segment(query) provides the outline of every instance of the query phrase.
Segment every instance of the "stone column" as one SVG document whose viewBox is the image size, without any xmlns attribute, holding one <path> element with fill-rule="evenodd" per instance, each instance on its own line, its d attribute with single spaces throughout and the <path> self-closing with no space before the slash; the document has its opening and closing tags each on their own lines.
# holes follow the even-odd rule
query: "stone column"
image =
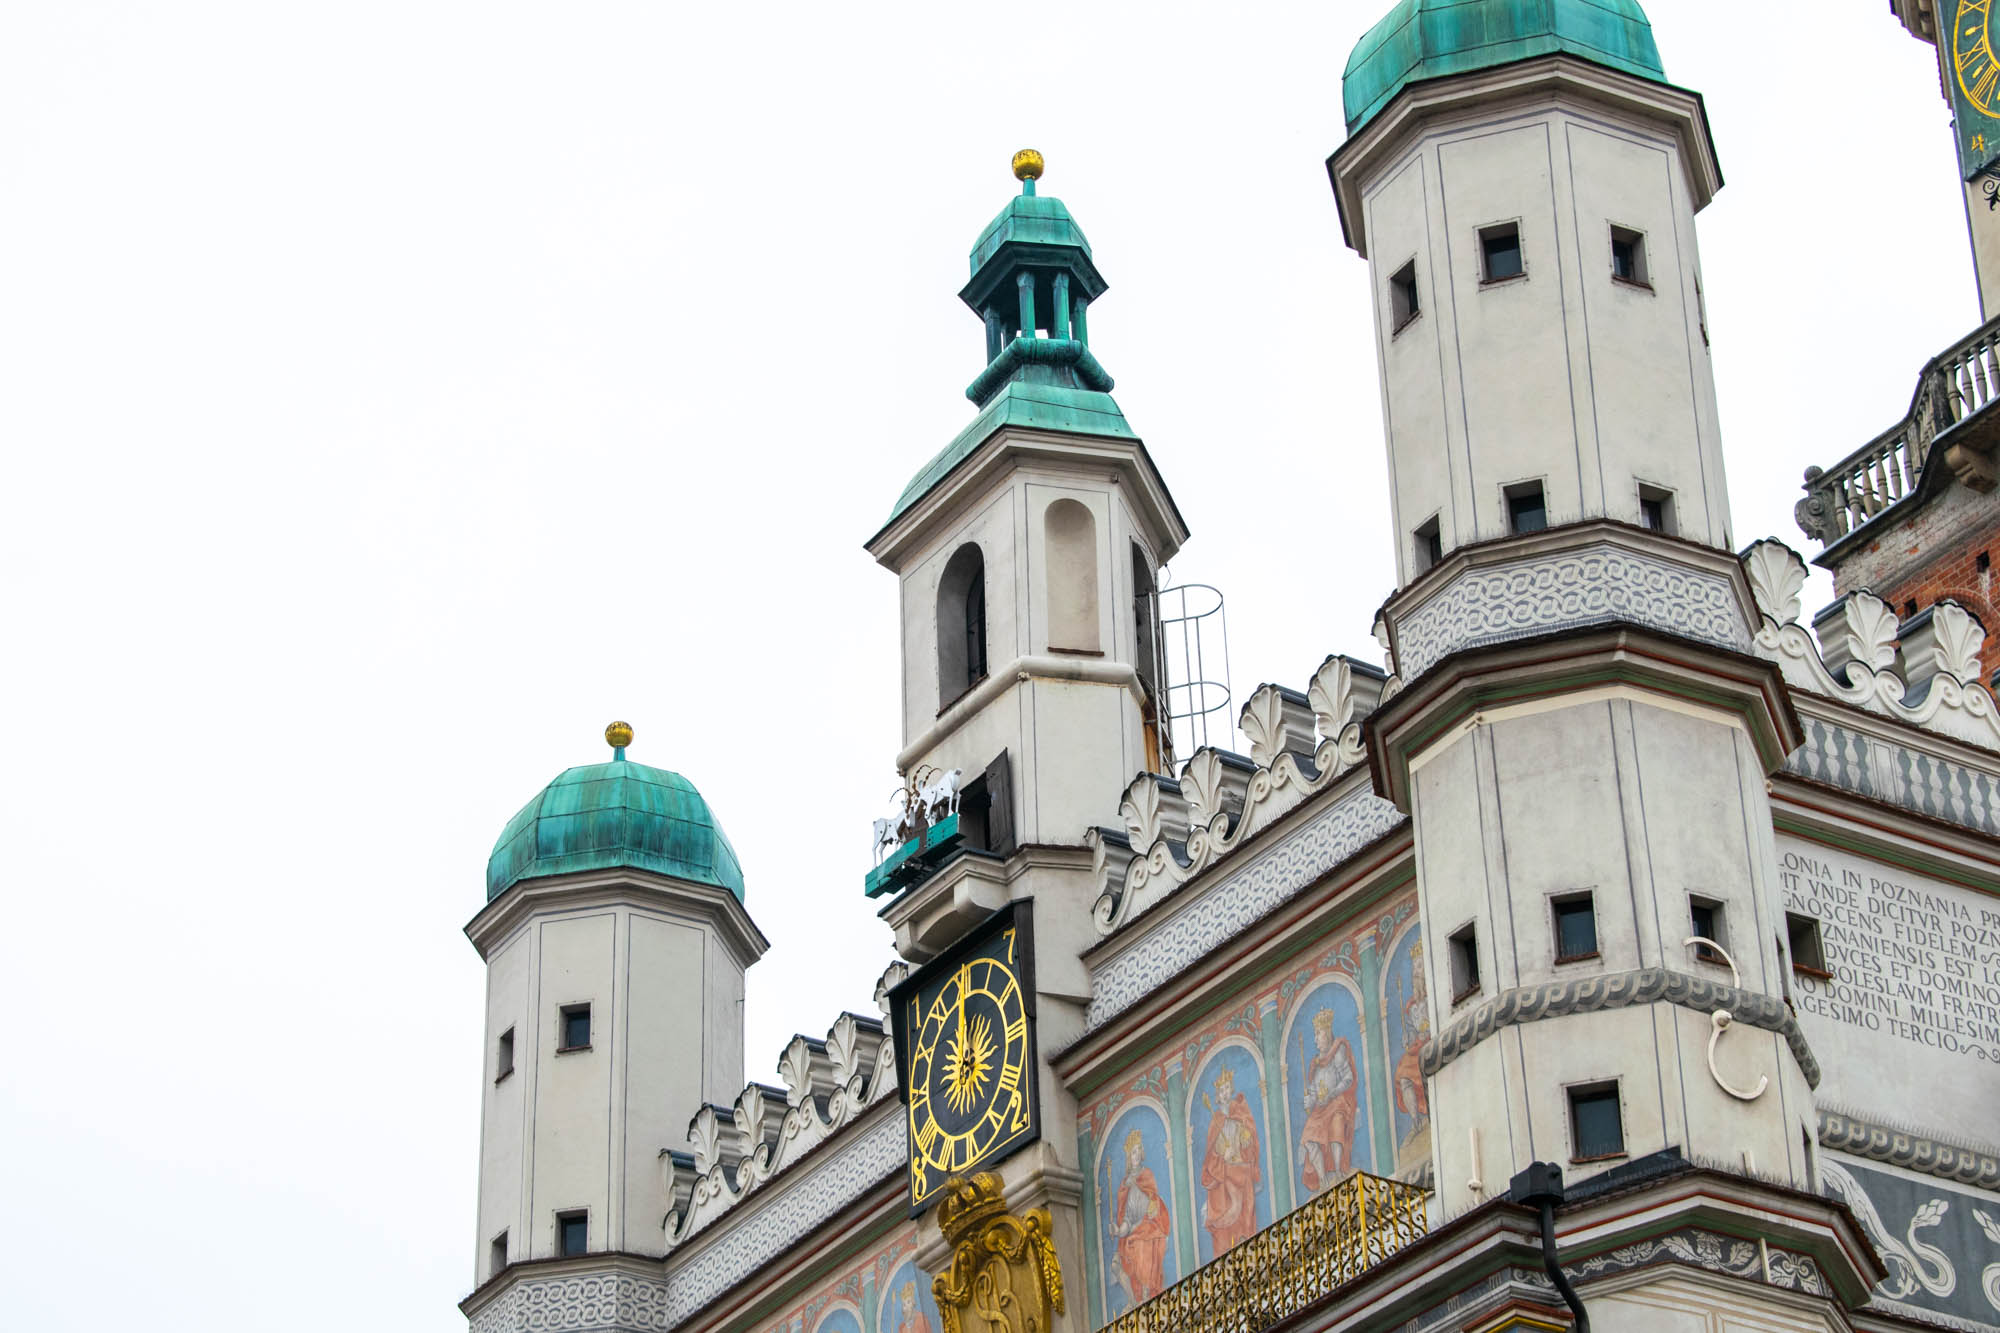
<svg viewBox="0 0 2000 1333">
<path fill-rule="evenodd" d="M 1199 1224 L 1193 1205 L 1192 1179 L 1194 1155 L 1186 1109 L 1185 1073 L 1182 1059 L 1177 1055 L 1166 1065 L 1170 1148 L 1175 1158 L 1174 1201 L 1175 1237 L 1182 1278 L 1199 1266 L 1195 1227 Z"/>
<path fill-rule="evenodd" d="M 1282 1061 L 1282 1032 L 1278 998 L 1274 995 L 1262 1000 L 1260 1037 L 1264 1060 L 1266 1131 L 1270 1151 L 1271 1193 L 1274 1220 L 1288 1214 L 1294 1207 L 1291 1190 L 1293 1174 L 1285 1113 L 1286 1090 Z"/>
<path fill-rule="evenodd" d="M 1069 274 L 1057 272 L 1052 281 L 1053 324 L 1052 337 L 1066 339 L 1070 337 L 1070 319 Z"/>
<path fill-rule="evenodd" d="M 1035 277 L 1031 272 L 1022 272 L 1016 278 L 1019 295 L 1019 331 L 1021 337 L 1032 338 L 1036 336 Z"/>
<path fill-rule="evenodd" d="M 1372 1075 L 1368 1081 L 1373 1169 L 1376 1174 L 1390 1176 L 1396 1172 L 1396 1140 L 1393 1107 L 1394 1061 L 1387 1050 L 1386 1018 L 1381 1001 L 1382 961 L 1377 950 L 1377 937 L 1371 936 L 1361 942 L 1359 958 L 1359 978 L 1362 991 L 1362 1022 L 1367 1051 L 1366 1059 Z"/>
</svg>

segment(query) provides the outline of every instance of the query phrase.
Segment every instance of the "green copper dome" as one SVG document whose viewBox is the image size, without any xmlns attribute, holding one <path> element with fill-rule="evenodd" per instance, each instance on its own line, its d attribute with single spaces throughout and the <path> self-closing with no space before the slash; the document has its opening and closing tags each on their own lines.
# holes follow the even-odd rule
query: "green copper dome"
<svg viewBox="0 0 2000 1333">
<path fill-rule="evenodd" d="M 1542 55 L 1565 53 L 1640 77 L 1662 82 L 1666 81 L 1649 22 L 1637 0 L 1401 0 L 1355 46 L 1343 76 L 1343 100 L 1348 132 L 1352 136 L 1410 83 L 1441 76 L 1465 73 Z"/>
<path fill-rule="evenodd" d="M 678 774 L 625 760 L 620 747 L 614 761 L 571 768 L 557 777 L 509 821 L 495 845 L 487 869 L 487 898 L 492 900 L 523 879 L 602 869 L 629 867 L 727 889 L 741 901 L 745 886 L 736 853 L 704 799 L 692 784 Z"/>
</svg>

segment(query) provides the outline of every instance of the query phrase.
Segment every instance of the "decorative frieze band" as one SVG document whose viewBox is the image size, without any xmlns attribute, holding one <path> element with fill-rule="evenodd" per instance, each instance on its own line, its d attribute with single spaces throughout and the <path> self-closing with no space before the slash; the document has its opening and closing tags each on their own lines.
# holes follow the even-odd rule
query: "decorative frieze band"
<svg viewBox="0 0 2000 1333">
<path fill-rule="evenodd" d="M 1914 1133 L 1874 1123 L 1839 1112 L 1822 1109 L 1818 1113 L 1818 1133 L 1821 1147 L 1989 1190 L 2000 1189 L 2000 1157 L 1966 1147 L 1949 1144 Z"/>
<path fill-rule="evenodd" d="M 1420 605 L 1394 618 L 1396 668 L 1403 679 L 1412 682 L 1449 653 L 1543 633 L 1618 621 L 1641 625 L 1741 652 L 1750 651 L 1751 638 L 1730 579 L 1722 573 L 1643 555 L 1609 543 L 1552 551 L 1484 567 L 1470 566 Z"/>
<path fill-rule="evenodd" d="M 745 1217 L 736 1218 L 683 1258 L 670 1255 L 663 1324 L 670 1329 L 775 1259 L 807 1240 L 814 1230 L 876 1186 L 907 1167 L 907 1145 L 902 1115 L 883 1112 L 873 1124 L 853 1131 L 853 1137 L 829 1143 L 798 1178 Z"/>
<path fill-rule="evenodd" d="M 1573 1014 L 1665 1002 L 1707 1015 L 1726 1009 L 1735 1021 L 1783 1035 L 1811 1086 L 1819 1086 L 1821 1070 L 1796 1020 L 1781 999 L 1666 968 L 1649 968 L 1588 976 L 1503 991 L 1449 1026 L 1424 1047 L 1422 1058 L 1425 1076 L 1434 1075 L 1467 1051 L 1505 1027 Z"/>
</svg>

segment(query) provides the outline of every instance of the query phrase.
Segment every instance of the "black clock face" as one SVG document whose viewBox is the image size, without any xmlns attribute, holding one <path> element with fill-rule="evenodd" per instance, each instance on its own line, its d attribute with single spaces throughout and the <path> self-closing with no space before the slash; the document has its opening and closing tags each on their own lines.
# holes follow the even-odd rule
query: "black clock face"
<svg viewBox="0 0 2000 1333">
<path fill-rule="evenodd" d="M 1028 959 L 1029 904 L 1007 908 L 952 950 L 899 987 L 893 999 L 907 1113 L 912 1208 L 921 1208 L 950 1178 L 989 1164 L 1035 1138 L 1037 1132 L 1031 974 Z"/>
</svg>

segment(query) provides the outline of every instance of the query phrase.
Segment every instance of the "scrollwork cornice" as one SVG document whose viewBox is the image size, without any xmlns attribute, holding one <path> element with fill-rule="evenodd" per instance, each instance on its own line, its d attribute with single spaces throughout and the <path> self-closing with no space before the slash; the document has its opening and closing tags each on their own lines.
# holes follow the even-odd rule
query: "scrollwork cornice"
<svg viewBox="0 0 2000 1333">
<path fill-rule="evenodd" d="M 1422 1049 L 1423 1072 L 1430 1077 L 1503 1028 L 1574 1014 L 1668 1002 L 1709 1017 L 1718 1010 L 1728 1010 L 1734 1022 L 1772 1031 L 1785 1039 L 1810 1086 L 1818 1086 L 1822 1072 L 1796 1019 L 1780 998 L 1662 967 L 1598 974 L 1502 991 L 1445 1029 Z"/>
</svg>

